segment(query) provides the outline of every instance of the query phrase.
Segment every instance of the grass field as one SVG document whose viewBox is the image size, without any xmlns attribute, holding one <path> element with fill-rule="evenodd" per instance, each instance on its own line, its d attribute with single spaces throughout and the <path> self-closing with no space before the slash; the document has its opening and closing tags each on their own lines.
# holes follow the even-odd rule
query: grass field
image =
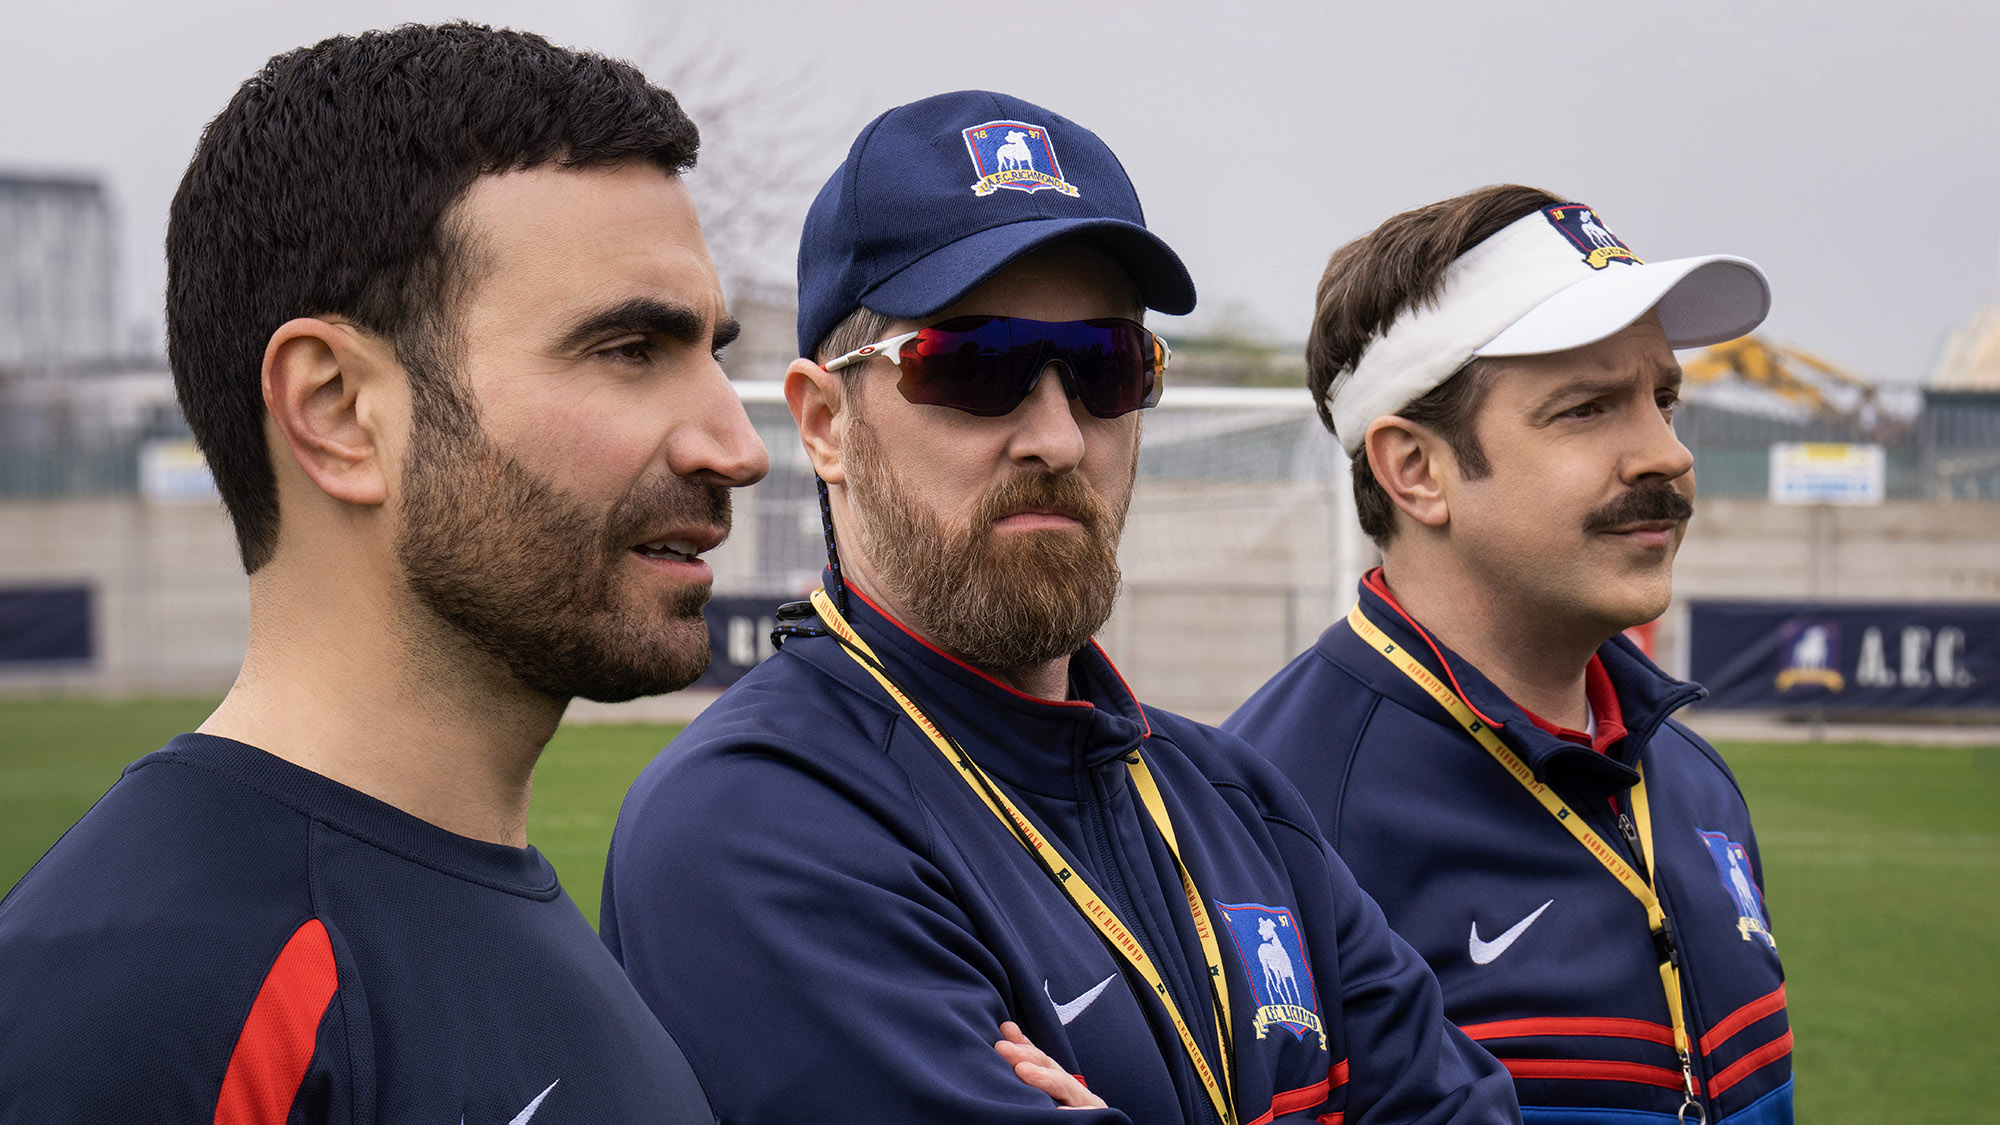
<svg viewBox="0 0 2000 1125">
<path fill-rule="evenodd" d="M 1756 816 L 1796 1037 L 1799 1119 L 1811 1125 L 1960 1123 L 2000 1119 L 1986 1084 L 2000 1043 L 2000 749 L 1832 743 L 1819 745 L 1724 743 Z M 126 763 L 200 721 L 210 702 L 167 700 L 109 704 L 69 701 L 0 701 L 0 887 L 9 887 L 113 781 Z M 676 731 L 664 726 L 563 727 L 538 769 L 530 838 L 551 859 L 587 918 L 596 916 L 603 858 L 621 795 L 645 763 Z"/>
</svg>

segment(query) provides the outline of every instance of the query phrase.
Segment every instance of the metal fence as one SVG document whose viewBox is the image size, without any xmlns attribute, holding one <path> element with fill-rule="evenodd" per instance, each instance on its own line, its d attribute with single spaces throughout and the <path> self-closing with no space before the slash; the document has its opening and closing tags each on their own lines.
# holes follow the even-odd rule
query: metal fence
<svg viewBox="0 0 2000 1125">
<path fill-rule="evenodd" d="M 1709 497 L 1755 498 L 1769 495 L 1771 445 L 1783 442 L 1873 442 L 1884 446 L 1888 500 L 2000 501 L 2000 392 L 1927 392 L 1913 417 L 1885 417 L 1871 426 L 1849 421 L 1791 419 L 1744 412 L 1695 400 L 1681 407 L 1677 431 L 1693 452 L 1702 494 Z M 0 497 L 16 498 L 131 495 L 142 489 L 141 455 L 150 444 L 191 440 L 174 401 L 167 373 L 115 370 L 26 379 L 0 374 Z M 1295 470 L 1290 461 L 1302 447 L 1264 424 L 1230 424 L 1204 445 L 1201 457 L 1187 462 L 1165 452 L 1168 441 L 1149 440 L 1141 474 L 1169 478 L 1241 479 Z M 740 383 L 751 401 L 753 419 L 779 460 L 798 454 L 789 416 L 765 383 Z M 1237 389 L 1174 386 L 1164 402 L 1176 409 L 1240 401 Z M 776 513 L 807 499 L 795 474 L 779 470 L 761 489 Z M 1319 426 L 1302 390 L 1250 390 L 1286 404 L 1289 420 L 1309 430 Z M 1329 442 L 1308 455 L 1339 458 Z M 813 565 L 803 554 L 792 571 Z M 769 530 L 777 540 L 788 537 L 776 526 Z"/>
<path fill-rule="evenodd" d="M 1782 442 L 1874 443 L 1883 446 L 1886 464 L 1885 496 L 1890 500 L 2000 500 L 2000 393 L 1943 393 L 1931 392 L 1913 418 L 1885 418 L 1869 426 L 1853 420 L 1794 420 L 1733 411 L 1692 401 L 1677 413 L 1676 431 L 1694 455 L 1700 490 L 1705 497 L 1761 498 L 1769 495 L 1771 446 Z"/>
<path fill-rule="evenodd" d="M 1224 715 L 1338 617 L 1374 551 L 1355 523 L 1345 460 L 1302 389 L 1175 388 L 1146 416 L 1138 480 L 1120 554 L 1125 590 L 1100 639 L 1150 701 L 1206 719 Z M 247 593 L 228 524 L 197 460 L 162 458 L 159 443 L 188 442 L 169 397 L 129 401 L 122 413 L 54 409 L 48 398 L 0 415 L 0 585 L 88 585 L 97 610 L 95 663 L 62 676 L 87 685 L 154 689 L 226 685 L 245 643 Z M 1800 512 L 1764 503 L 1771 441 L 1859 439 L 1864 433 L 1733 415 L 1695 405 L 1681 415 L 1681 433 L 1694 450 L 1704 498 L 1748 497 L 1749 504 L 1710 506 L 1700 545 L 1683 553 L 1683 585 L 1700 596 L 1801 596 L 1771 566 L 1802 572 L 1822 547 L 1832 574 L 1861 574 L 1872 597 L 1903 597 L 1928 580 L 1927 597 L 1975 596 L 1992 567 L 1984 534 L 1994 508 L 1970 512 L 1934 503 L 1838 513 L 1868 520 L 1853 535 L 1787 536 Z M 718 594 L 793 599 L 818 582 L 824 558 L 814 478 L 776 383 L 737 383 L 750 418 L 771 451 L 771 473 L 738 497 L 732 539 L 711 555 Z M 1888 448 L 1889 497 L 2000 501 L 2000 408 L 1988 397 L 1941 403 L 1891 432 L 1875 431 Z M 1940 527 L 1972 535 L 1969 544 L 1945 544 Z M 1947 589 L 1940 568 L 1972 577 Z M 1914 545 L 1922 559 L 1895 554 Z"/>
</svg>

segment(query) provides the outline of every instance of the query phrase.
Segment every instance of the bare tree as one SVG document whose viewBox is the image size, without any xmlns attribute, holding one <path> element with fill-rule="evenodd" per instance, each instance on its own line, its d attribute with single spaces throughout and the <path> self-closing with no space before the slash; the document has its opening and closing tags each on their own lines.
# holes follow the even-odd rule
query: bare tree
<svg viewBox="0 0 2000 1125">
<path fill-rule="evenodd" d="M 716 44 L 712 35 L 694 37 L 671 25 L 657 32 L 643 47 L 638 60 L 656 82 L 673 92 L 702 131 L 700 162 L 687 181 L 700 209 L 705 236 L 718 269 L 732 290 L 771 297 L 776 292 L 789 293 L 798 234 L 805 211 L 823 179 L 838 160 L 814 105 L 824 88 L 816 71 L 792 58 L 758 60 L 752 51 Z"/>
</svg>

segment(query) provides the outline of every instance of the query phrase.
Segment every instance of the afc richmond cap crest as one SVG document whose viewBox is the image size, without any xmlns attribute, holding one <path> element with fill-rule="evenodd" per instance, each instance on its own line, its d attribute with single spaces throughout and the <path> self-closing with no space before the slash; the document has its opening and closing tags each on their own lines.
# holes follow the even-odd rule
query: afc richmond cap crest
<svg viewBox="0 0 2000 1125">
<path fill-rule="evenodd" d="M 1002 188 L 1032 193 L 1044 189 L 1053 189 L 1070 196 L 1079 195 L 1078 188 L 1064 180 L 1046 128 L 1021 121 L 995 120 L 962 130 L 978 179 L 970 188 L 976 196 L 987 196 Z"/>
<path fill-rule="evenodd" d="M 1177 254 L 1147 228 L 1138 197 L 1116 154 L 1089 129 L 1031 102 L 993 91 L 962 90 L 891 108 L 864 127 L 807 212 L 799 248 L 797 334 L 801 356 L 809 356 L 839 321 L 862 306 L 890 318 L 915 321 L 945 309 L 1014 261 L 1052 242 L 1077 239 L 1110 256 L 1135 283 L 1145 307 L 1177 316 L 1195 306 L 1194 286 Z"/>
<path fill-rule="evenodd" d="M 1644 264 L 1630 248 L 1607 229 L 1593 210 L 1581 204 L 1568 203 L 1547 208 L 1543 212 L 1551 224 L 1567 238 L 1583 256 L 1585 263 L 1593 269 L 1602 269 L 1614 261 L 1632 264 Z"/>
</svg>

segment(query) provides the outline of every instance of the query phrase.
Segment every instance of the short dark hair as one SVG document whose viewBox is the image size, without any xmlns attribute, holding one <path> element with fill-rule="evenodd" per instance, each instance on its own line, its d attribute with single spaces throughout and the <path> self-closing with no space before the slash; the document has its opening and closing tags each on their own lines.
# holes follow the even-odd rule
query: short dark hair
<svg viewBox="0 0 2000 1125">
<path fill-rule="evenodd" d="M 1344 245 L 1332 255 L 1318 287 L 1314 320 L 1306 350 L 1308 384 L 1327 430 L 1335 429 L 1326 394 L 1335 379 L 1355 366 L 1364 351 L 1407 310 L 1436 300 L 1452 262 L 1476 245 L 1533 211 L 1563 202 L 1562 198 L 1536 188 L 1511 184 L 1486 187 L 1391 217 L 1369 234 Z M 1468 477 L 1478 478 L 1490 470 L 1473 426 L 1488 383 L 1485 361 L 1475 359 L 1439 386 L 1395 412 L 1434 431 L 1448 444 Z M 1351 457 L 1353 493 L 1362 528 L 1379 546 L 1393 538 L 1395 506 L 1374 476 L 1364 448 Z"/>
<path fill-rule="evenodd" d="M 167 237 L 167 335 L 178 398 L 234 523 L 244 568 L 256 572 L 276 550 L 278 515 L 274 471 L 263 432 L 262 359 L 272 332 L 293 317 L 339 315 L 391 343 L 414 383 L 448 381 L 450 365 L 443 362 L 459 300 L 473 279 L 465 233 L 451 223 L 453 207 L 480 176 L 553 164 L 570 167 L 645 161 L 676 175 L 694 166 L 700 134 L 671 94 L 650 84 L 634 66 L 592 53 L 558 48 L 533 34 L 460 22 L 338 36 L 273 57 L 206 127 L 172 204 Z M 457 394 L 453 386 L 412 386 L 420 404 Z"/>
</svg>

